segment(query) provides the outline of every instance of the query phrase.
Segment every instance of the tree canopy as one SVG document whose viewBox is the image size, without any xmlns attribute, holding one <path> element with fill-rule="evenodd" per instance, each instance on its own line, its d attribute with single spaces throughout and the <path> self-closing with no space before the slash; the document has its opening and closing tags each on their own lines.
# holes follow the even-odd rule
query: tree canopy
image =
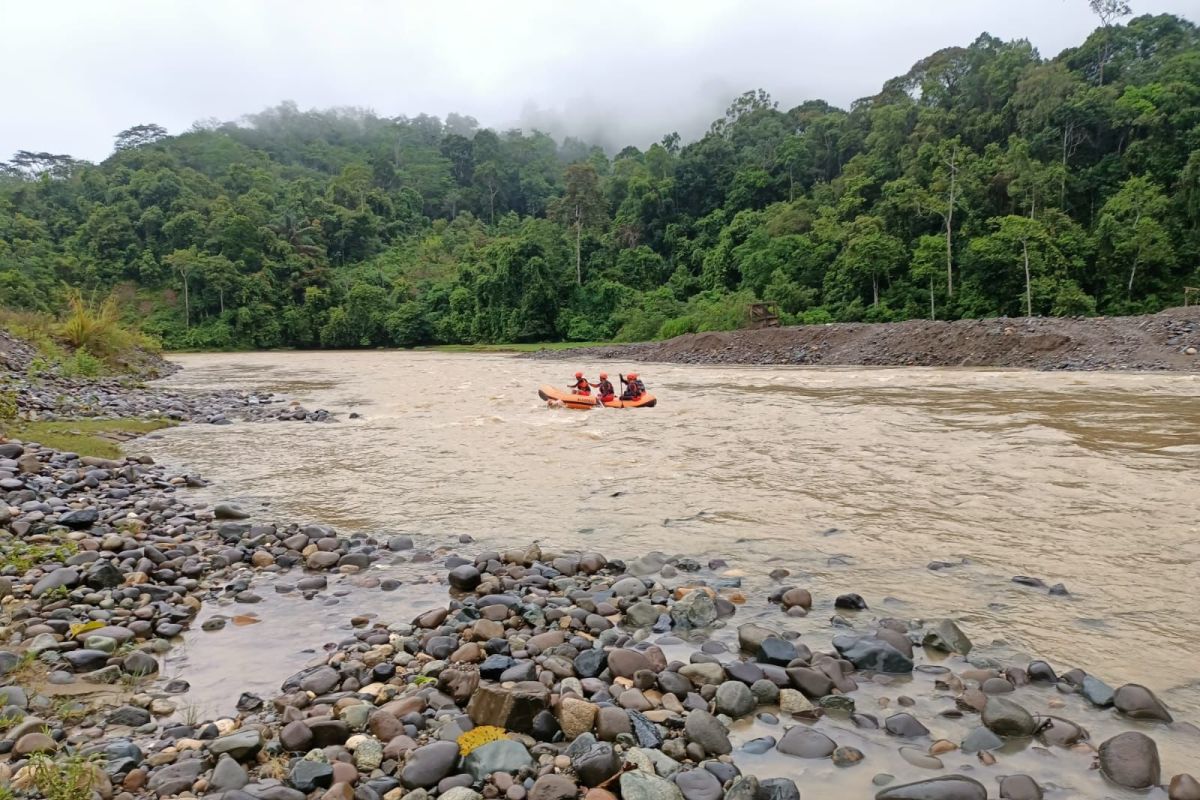
<svg viewBox="0 0 1200 800">
<path fill-rule="evenodd" d="M 577 140 L 556 141 L 540 131 L 490 130 L 464 114 L 387 118 L 359 108 L 307 112 L 288 102 L 233 123 L 204 122 L 174 137 L 152 122 L 118 132 L 113 155 L 98 165 L 51 153 L 21 150 L 0 167 L 0 305 L 52 310 L 67 287 L 120 294 L 129 313 L 172 348 L 352 347 L 509 341 L 635 339 L 738 326 L 748 301 L 777 301 L 789 323 L 996 315 L 1150 313 L 1180 301 L 1182 286 L 1200 283 L 1200 30 L 1173 15 L 1129 17 L 1125 2 L 1090 2 L 1102 25 L 1078 46 L 1046 60 L 1028 43 L 982 35 L 968 46 L 941 49 L 845 110 L 815 100 L 784 110 L 762 89 L 745 93 L 695 142 L 672 133 L 644 150 L 631 146 L 611 155 Z"/>
</svg>

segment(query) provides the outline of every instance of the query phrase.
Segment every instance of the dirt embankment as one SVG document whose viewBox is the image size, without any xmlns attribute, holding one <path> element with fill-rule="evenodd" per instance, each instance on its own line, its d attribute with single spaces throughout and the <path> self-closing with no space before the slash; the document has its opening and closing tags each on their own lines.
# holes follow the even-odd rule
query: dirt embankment
<svg viewBox="0 0 1200 800">
<path fill-rule="evenodd" d="M 1002 367 L 1047 370 L 1149 370 L 1200 371 L 1200 307 L 1176 308 L 1149 316 L 1098 318 L 1001 318 L 947 322 L 915 320 L 888 324 L 848 323 L 753 330 L 691 334 L 660 342 L 537 352 L 530 357 L 547 359 L 639 361 L 696 364 Z"/>
</svg>

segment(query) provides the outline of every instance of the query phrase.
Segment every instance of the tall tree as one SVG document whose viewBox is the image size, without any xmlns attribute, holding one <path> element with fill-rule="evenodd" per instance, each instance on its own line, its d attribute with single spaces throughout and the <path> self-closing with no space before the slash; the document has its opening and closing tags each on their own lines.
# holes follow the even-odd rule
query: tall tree
<svg viewBox="0 0 1200 800">
<path fill-rule="evenodd" d="M 583 285 L 581 251 L 581 242 L 583 229 L 600 223 L 605 218 L 605 204 L 598 176 L 593 166 L 589 163 L 575 163 L 566 168 L 564 180 L 565 188 L 564 194 L 551 203 L 550 215 L 562 224 L 573 227 L 575 234 L 575 256 L 577 285 Z"/>
</svg>

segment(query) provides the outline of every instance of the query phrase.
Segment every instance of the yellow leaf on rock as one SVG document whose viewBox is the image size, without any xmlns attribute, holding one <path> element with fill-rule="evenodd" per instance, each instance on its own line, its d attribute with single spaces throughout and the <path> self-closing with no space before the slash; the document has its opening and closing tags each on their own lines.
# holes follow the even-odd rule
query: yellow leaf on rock
<svg viewBox="0 0 1200 800">
<path fill-rule="evenodd" d="M 104 627 L 104 623 L 98 620 L 94 620 L 84 623 L 75 623 L 70 625 L 69 631 L 72 638 L 78 638 L 79 635 L 86 632 Z"/>
</svg>

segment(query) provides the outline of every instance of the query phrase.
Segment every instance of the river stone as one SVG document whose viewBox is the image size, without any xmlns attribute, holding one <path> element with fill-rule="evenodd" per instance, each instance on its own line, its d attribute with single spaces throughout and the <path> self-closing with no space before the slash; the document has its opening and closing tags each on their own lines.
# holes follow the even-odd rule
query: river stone
<svg viewBox="0 0 1200 800">
<path fill-rule="evenodd" d="M 209 780 L 210 786 L 213 790 L 222 791 L 241 789 L 248 783 L 248 776 L 246 770 L 231 757 L 227 755 L 220 757 Z"/>
<path fill-rule="evenodd" d="M 825 758 L 830 756 L 837 747 L 837 743 L 821 732 L 799 726 L 788 729 L 779 742 L 775 750 L 785 755 L 803 758 Z"/>
<path fill-rule="evenodd" d="M 291 768 L 288 780 L 295 789 L 307 793 L 311 792 L 318 788 L 329 788 L 333 781 L 333 769 L 331 765 L 323 761 L 317 761 L 305 758 L 296 761 Z"/>
<path fill-rule="evenodd" d="M 313 736 L 311 729 L 302 720 L 294 720 L 286 725 L 280 730 L 279 737 L 280 744 L 285 750 L 293 752 L 306 752 L 312 744 Z"/>
<path fill-rule="evenodd" d="M 649 627 L 655 624 L 659 618 L 660 608 L 645 601 L 640 601 L 630 605 L 626 610 L 623 622 L 628 626 L 636 628 Z"/>
<path fill-rule="evenodd" d="M 886 788 L 875 795 L 875 800 L 987 800 L 987 790 L 982 784 L 969 777 L 958 775 L 950 775 Z"/>
<path fill-rule="evenodd" d="M 796 689 L 788 688 L 782 688 L 779 694 L 779 703 L 781 712 L 787 714 L 793 714 L 807 711 L 813 708 L 812 704 L 802 692 Z"/>
<path fill-rule="evenodd" d="M 1006 800 L 1042 800 L 1043 796 L 1042 789 L 1033 778 L 1027 775 L 1019 774 L 1000 777 L 1000 797 Z"/>
<path fill-rule="evenodd" d="M 490 725 L 521 733 L 531 733 L 534 719 L 540 712 L 546 710 L 549 702 L 549 689 L 537 681 L 521 681 L 511 685 L 486 683 L 480 685 L 472 695 L 466 712 L 475 725 Z"/>
<path fill-rule="evenodd" d="M 750 689 L 745 684 L 738 681 L 728 681 L 721 684 L 717 689 L 715 696 L 715 705 L 716 711 L 735 719 L 746 715 L 753 711 L 756 705 L 754 697 Z"/>
<path fill-rule="evenodd" d="M 1168 800 L 1200 800 L 1200 782 L 1189 774 L 1183 773 L 1174 776 L 1171 780 L 1168 787 Z"/>
<path fill-rule="evenodd" d="M 1139 732 L 1125 732 L 1103 742 L 1099 748 L 1099 763 L 1102 774 L 1116 785 L 1132 789 L 1143 789 L 1159 783 L 1161 778 L 1161 770 L 1159 756 L 1155 742 L 1147 736 Z"/>
<path fill-rule="evenodd" d="M 769 628 L 753 623 L 746 623 L 738 626 L 738 636 L 740 649 L 749 653 L 757 653 L 764 639 L 771 636 L 778 636 L 777 632 Z"/>
<path fill-rule="evenodd" d="M 684 629 L 710 627 L 716 620 L 718 615 L 714 601 L 708 593 L 699 588 L 690 592 L 674 604 L 670 611 L 670 615 L 677 628 Z"/>
<path fill-rule="evenodd" d="M 559 723 L 564 735 L 567 739 L 573 739 L 579 735 L 592 729 L 597 713 L 597 708 L 595 704 L 573 697 L 564 697 L 561 701 L 559 711 Z"/>
<path fill-rule="evenodd" d="M 1135 684 L 1125 684 L 1117 689 L 1113 696 L 1113 703 L 1119 711 L 1134 719 L 1156 720 L 1169 723 L 1173 721 L 1171 714 L 1151 690 L 1141 685 Z"/>
<path fill-rule="evenodd" d="M 713 774 L 706 769 L 693 769 L 676 773 L 674 780 L 685 800 L 719 800 L 722 796 L 722 784 Z"/>
<path fill-rule="evenodd" d="M 969 754 L 998 749 L 1003 746 L 1004 741 L 998 736 L 986 727 L 980 726 L 971 730 L 962 741 L 960 749 L 965 753 Z"/>
<path fill-rule="evenodd" d="M 598 786 L 620 771 L 623 761 L 616 753 L 611 745 L 605 742 L 593 742 L 589 746 L 571 757 L 571 765 L 579 779 L 587 786 Z"/>
<path fill-rule="evenodd" d="M 679 787 L 674 783 L 651 773 L 640 770 L 632 770 L 622 774 L 619 783 L 623 800 L 683 800 L 683 796 Z"/>
<path fill-rule="evenodd" d="M 57 749 L 57 745 L 54 739 L 44 733 L 35 731 L 24 734 L 18 737 L 12 747 L 12 754 L 20 758 L 36 754 L 53 754 Z"/>
<path fill-rule="evenodd" d="M 1027 737 L 1032 735 L 1037 726 L 1035 721 L 1028 711 L 1014 702 L 998 696 L 990 696 L 982 712 L 982 721 L 985 726 L 998 735 L 1008 737 Z"/>
<path fill-rule="evenodd" d="M 1079 692 L 1093 704 L 1101 708 L 1111 707 L 1114 702 L 1114 690 L 1104 682 L 1092 676 L 1088 675 L 1083 678 Z"/>
<path fill-rule="evenodd" d="M 618 648 L 608 652 L 607 662 L 610 672 L 616 677 L 632 678 L 637 671 L 651 669 L 650 660 L 642 653 L 634 650 L 623 648 Z"/>
<path fill-rule="evenodd" d="M 926 633 L 923 639 L 923 645 L 934 649 L 966 656 L 972 648 L 972 643 L 963 631 L 952 620 L 944 619 L 936 624 L 933 629 Z"/>
<path fill-rule="evenodd" d="M 799 790 L 794 781 L 788 778 L 769 778 L 761 781 L 758 792 L 756 796 L 757 800 L 800 800 Z"/>
<path fill-rule="evenodd" d="M 893 735 L 906 738 L 915 738 L 929 735 L 929 730 L 911 714 L 904 712 L 889 716 L 885 721 L 885 728 L 887 732 Z"/>
<path fill-rule="evenodd" d="M 855 593 L 848 593 L 838 596 L 835 600 L 835 608 L 851 610 L 866 610 L 868 606 L 864 599 L 859 595 Z"/>
<path fill-rule="evenodd" d="M 702 686 L 707 684 L 718 685 L 725 681 L 726 673 L 721 664 L 710 662 L 699 662 L 686 665 L 680 668 L 679 673 L 697 685 Z"/>
<path fill-rule="evenodd" d="M 75 568 L 63 567 L 54 570 L 39 579 L 34 585 L 32 591 L 32 596 L 36 598 L 41 596 L 47 592 L 62 587 L 71 588 L 79 584 L 79 573 Z"/>
<path fill-rule="evenodd" d="M 697 708 L 689 713 L 685 722 L 685 731 L 689 739 L 701 746 L 708 755 L 722 755 L 729 754 L 732 750 L 732 746 L 729 740 L 727 730 L 717 719 L 706 711 Z"/>
<path fill-rule="evenodd" d="M 199 758 L 190 758 L 173 764 L 155 769 L 149 776 L 148 787 L 161 796 L 175 795 L 185 790 L 189 789 L 205 768 L 205 762 Z"/>
<path fill-rule="evenodd" d="M 99 520 L 99 510 L 93 507 L 89 507 L 83 509 L 70 511 L 58 517 L 58 524 L 74 530 L 80 530 L 92 527 Z"/>
<path fill-rule="evenodd" d="M 496 772 L 513 773 L 533 765 L 534 761 L 527 749 L 521 743 L 507 739 L 501 739 L 481 746 L 471 751 L 463 760 L 462 769 L 471 774 L 476 781 L 484 781 L 488 775 Z"/>
<path fill-rule="evenodd" d="M 132 727 L 138 727 L 151 721 L 151 715 L 147 710 L 133 706 L 125 705 L 117 708 L 108 714 L 106 720 L 109 725 L 120 725 Z"/>
<path fill-rule="evenodd" d="M 427 788 L 436 786 L 439 781 L 450 773 L 459 757 L 459 747 L 455 741 L 435 741 L 412 751 L 401 773 L 401 782 L 406 789 Z"/>
<path fill-rule="evenodd" d="M 898 751 L 902 758 L 910 764 L 920 768 L 934 770 L 939 770 L 943 768 L 943 763 L 938 757 L 931 755 L 925 751 L 914 747 L 904 746 L 906 747 L 900 747 Z"/>
<path fill-rule="evenodd" d="M 889 643 L 875 637 L 844 634 L 834 637 L 833 644 L 841 656 L 852 663 L 857 669 L 891 673 L 907 673 L 913 670 L 913 660 Z"/>
<path fill-rule="evenodd" d="M 577 676 L 581 678 L 593 678 L 599 676 L 607 666 L 607 654 L 603 650 L 591 649 L 579 653 L 572 662 Z"/>
<path fill-rule="evenodd" d="M 641 579 L 636 577 L 625 577 L 615 582 L 611 587 L 611 591 L 616 597 L 625 598 L 630 598 L 639 597 L 647 595 L 649 590 Z"/>
<path fill-rule="evenodd" d="M 227 754 L 239 761 L 257 752 L 263 742 L 260 732 L 252 728 L 244 728 L 213 740 L 209 745 L 209 752 L 215 755 Z"/>
<path fill-rule="evenodd" d="M 578 789 L 574 781 L 564 775 L 546 774 L 538 778 L 528 793 L 528 800 L 573 800 L 577 797 Z"/>
<path fill-rule="evenodd" d="M 451 586 L 460 591 L 472 591 L 480 584 L 482 579 L 479 570 L 472 565 L 468 564 L 463 564 L 451 570 L 448 575 L 448 579 Z"/>
</svg>

